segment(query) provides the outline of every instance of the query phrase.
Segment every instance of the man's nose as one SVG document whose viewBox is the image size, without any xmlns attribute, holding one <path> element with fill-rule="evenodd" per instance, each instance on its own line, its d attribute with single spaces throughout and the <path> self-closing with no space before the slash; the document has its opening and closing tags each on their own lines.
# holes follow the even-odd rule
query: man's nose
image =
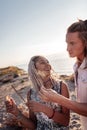
<svg viewBox="0 0 87 130">
<path fill-rule="evenodd" d="M 69 51 L 71 50 L 70 44 L 69 46 L 68 44 L 66 50 Z"/>
</svg>

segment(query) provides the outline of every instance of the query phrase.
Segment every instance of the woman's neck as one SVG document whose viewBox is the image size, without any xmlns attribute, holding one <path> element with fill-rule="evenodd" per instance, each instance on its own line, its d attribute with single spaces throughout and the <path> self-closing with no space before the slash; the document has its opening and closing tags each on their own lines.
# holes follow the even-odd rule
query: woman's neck
<svg viewBox="0 0 87 130">
<path fill-rule="evenodd" d="M 43 83 L 46 88 L 52 88 L 52 83 L 50 78 L 48 79 L 46 79 Z"/>
</svg>

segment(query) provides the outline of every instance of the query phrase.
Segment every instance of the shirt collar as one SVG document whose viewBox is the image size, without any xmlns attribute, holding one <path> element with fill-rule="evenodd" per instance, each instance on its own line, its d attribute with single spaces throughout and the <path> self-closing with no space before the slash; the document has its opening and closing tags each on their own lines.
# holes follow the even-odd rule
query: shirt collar
<svg viewBox="0 0 87 130">
<path fill-rule="evenodd" d="M 82 63 L 79 68 L 83 69 L 87 68 L 87 57 L 85 57 Z M 75 71 L 75 73 L 78 68 L 78 63 L 76 62 L 73 67 L 74 71 Z"/>
</svg>

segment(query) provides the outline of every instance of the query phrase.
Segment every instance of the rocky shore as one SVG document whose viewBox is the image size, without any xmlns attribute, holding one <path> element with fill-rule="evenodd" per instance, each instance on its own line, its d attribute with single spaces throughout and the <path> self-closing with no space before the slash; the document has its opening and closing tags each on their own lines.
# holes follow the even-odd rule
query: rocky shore
<svg viewBox="0 0 87 130">
<path fill-rule="evenodd" d="M 24 112 L 26 115 L 27 109 L 27 108 L 24 103 L 22 99 L 20 97 L 15 91 L 12 87 L 13 84 L 15 88 L 18 92 L 24 99 L 26 102 L 26 98 L 27 92 L 30 86 L 31 85 L 29 80 L 28 77 L 27 73 L 23 70 L 19 68 L 15 67 L 6 67 L 8 68 L 4 68 L 0 69 L 0 130 L 4 130 L 3 129 L 6 125 L 7 117 L 8 119 L 8 114 L 6 113 L 5 102 L 4 104 L 5 100 L 5 97 L 8 95 L 12 96 L 15 100 L 17 104 L 18 105 L 22 106 Z M 75 100 L 76 96 L 74 90 L 74 84 L 73 75 L 69 76 L 65 75 L 60 75 L 59 78 L 65 81 L 67 84 L 69 88 L 70 94 L 70 98 L 73 100 Z M 70 118 L 70 123 L 69 127 L 70 126 L 69 130 L 82 130 L 80 119 L 79 115 L 71 111 Z"/>
</svg>

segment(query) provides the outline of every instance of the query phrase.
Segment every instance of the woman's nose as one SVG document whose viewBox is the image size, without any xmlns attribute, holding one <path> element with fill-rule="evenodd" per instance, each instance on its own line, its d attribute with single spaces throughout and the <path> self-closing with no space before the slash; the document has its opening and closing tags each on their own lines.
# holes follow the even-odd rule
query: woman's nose
<svg viewBox="0 0 87 130">
<path fill-rule="evenodd" d="M 51 69 L 51 65 L 48 63 L 47 62 L 47 67 Z"/>
</svg>

